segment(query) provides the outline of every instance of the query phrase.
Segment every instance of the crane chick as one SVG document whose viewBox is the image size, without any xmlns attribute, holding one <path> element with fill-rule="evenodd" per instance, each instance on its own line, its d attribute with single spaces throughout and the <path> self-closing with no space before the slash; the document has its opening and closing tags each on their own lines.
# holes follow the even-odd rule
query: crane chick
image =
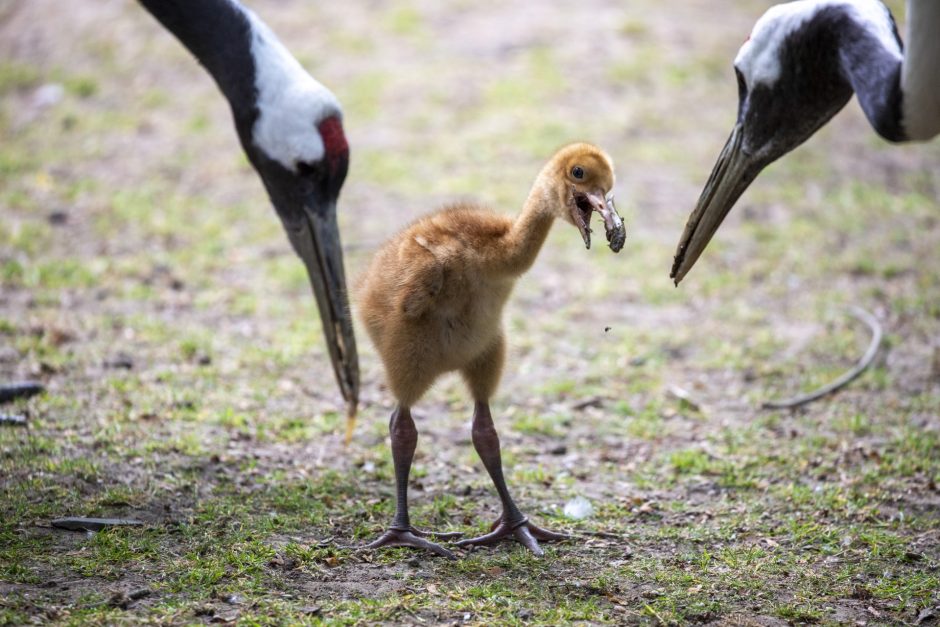
<svg viewBox="0 0 940 627">
<path fill-rule="evenodd" d="M 502 502 L 503 512 L 488 534 L 459 542 L 459 546 L 490 544 L 512 536 L 537 555 L 543 554 L 537 541 L 560 540 L 566 536 L 536 527 L 514 504 L 503 477 L 499 442 L 488 404 L 500 381 L 506 345 L 500 316 L 516 280 L 531 267 L 556 217 L 577 227 L 588 249 L 590 245 L 590 220 L 594 210 L 603 217 L 610 249 L 618 253 L 626 239 L 623 221 L 615 209 L 611 192 L 615 180 L 612 161 L 601 149 L 587 143 L 575 143 L 559 150 L 538 174 L 520 215 L 514 219 L 474 205 L 458 204 L 423 217 L 389 240 L 377 253 L 359 283 L 356 296 L 359 315 L 384 364 L 388 385 L 398 402 L 389 424 L 397 488 L 395 516 L 388 530 L 367 547 L 408 546 L 429 550 L 453 559 L 453 553 L 426 538 L 453 538 L 460 533 L 438 534 L 419 530 L 411 526 L 407 504 L 408 478 L 418 435 L 409 410 L 441 374 L 459 370 L 475 402 L 472 427 L 473 444 L 491 477 Z"/>
</svg>

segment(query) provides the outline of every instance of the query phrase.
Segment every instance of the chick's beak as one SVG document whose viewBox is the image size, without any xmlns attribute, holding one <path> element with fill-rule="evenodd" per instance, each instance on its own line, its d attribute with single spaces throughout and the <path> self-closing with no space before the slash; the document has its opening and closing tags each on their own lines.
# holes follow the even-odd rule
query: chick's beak
<svg viewBox="0 0 940 627">
<path fill-rule="evenodd" d="M 580 232 L 587 248 L 590 248 L 591 238 L 590 220 L 593 212 L 599 213 L 604 221 L 606 236 L 609 246 L 613 252 L 619 252 L 624 245 L 626 234 L 625 227 L 622 219 L 615 207 L 612 193 L 605 195 L 603 191 L 598 189 L 587 192 L 576 191 L 573 195 L 573 205 L 571 209 L 571 214 L 573 222 Z"/>
<path fill-rule="evenodd" d="M 346 402 L 349 417 L 355 416 L 359 393 L 359 366 L 351 313 L 349 308 L 341 244 L 334 206 L 319 206 L 315 203 L 305 202 L 303 209 L 304 217 L 293 227 L 288 229 L 288 235 L 295 250 L 304 262 L 317 303 L 323 327 L 323 331 L 338 385 Z"/>
<path fill-rule="evenodd" d="M 763 168 L 761 164 L 742 149 L 743 130 L 739 123 L 733 130 L 726 144 L 720 154 L 695 208 L 690 215 L 677 247 L 670 276 L 677 285 L 691 269 L 735 203 Z"/>
</svg>

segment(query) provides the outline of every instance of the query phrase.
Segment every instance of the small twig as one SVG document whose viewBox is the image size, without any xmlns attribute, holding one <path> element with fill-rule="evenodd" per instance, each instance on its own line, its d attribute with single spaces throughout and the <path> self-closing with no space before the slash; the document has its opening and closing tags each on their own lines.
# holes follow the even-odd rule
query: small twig
<svg viewBox="0 0 940 627">
<path fill-rule="evenodd" d="M 45 388 L 43 384 L 35 381 L 26 381 L 16 383 L 0 385 L 0 403 L 4 403 L 23 398 L 27 398 L 44 392 Z"/>
<path fill-rule="evenodd" d="M 581 531 L 580 534 L 585 535 L 597 537 L 607 539 L 622 540 L 625 538 L 620 534 L 604 531 Z"/>
<path fill-rule="evenodd" d="M 51 521 L 51 525 L 56 528 L 74 531 L 98 531 L 112 527 L 121 526 L 141 526 L 144 524 L 142 521 L 131 519 L 70 517 L 56 519 Z"/>
<path fill-rule="evenodd" d="M 852 307 L 848 310 L 852 316 L 866 324 L 872 332 L 872 339 L 866 351 L 854 367 L 832 382 L 810 393 L 786 399 L 775 399 L 762 402 L 762 408 L 769 409 L 781 409 L 794 408 L 811 402 L 836 391 L 840 389 L 852 381 L 865 371 L 871 364 L 876 356 L 883 337 L 883 330 L 880 324 L 873 315 L 858 307 Z"/>
<path fill-rule="evenodd" d="M 593 396 L 575 403 L 570 406 L 572 410 L 581 411 L 591 407 L 597 408 L 602 406 L 604 399 L 600 396 Z"/>
</svg>

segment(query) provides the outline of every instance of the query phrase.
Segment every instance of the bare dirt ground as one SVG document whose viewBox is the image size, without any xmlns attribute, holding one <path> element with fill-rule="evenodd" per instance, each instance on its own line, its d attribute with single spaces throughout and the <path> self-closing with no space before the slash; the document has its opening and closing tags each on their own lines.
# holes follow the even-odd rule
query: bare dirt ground
<svg viewBox="0 0 940 627">
<path fill-rule="evenodd" d="M 678 289 L 667 280 L 675 242 L 735 117 L 736 91 L 730 61 L 767 3 L 754 0 L 549 3 L 443 1 L 311 3 L 294 0 L 254 0 L 250 4 L 343 104 L 354 161 L 340 203 L 348 273 L 355 277 L 380 241 L 422 213 L 455 199 L 475 199 L 514 213 L 540 165 L 560 144 L 582 138 L 607 148 L 618 166 L 617 199 L 630 227 L 624 252 L 585 251 L 576 232 L 559 224 L 509 306 L 510 361 L 495 408 L 511 488 L 535 521 L 576 535 L 535 560 L 515 544 L 463 553 L 452 563 L 400 549 L 370 553 L 348 549 L 380 533 L 392 513 L 392 471 L 385 430 L 391 407 L 376 356 L 360 333 L 364 407 L 354 444 L 343 449 L 341 408 L 305 275 L 235 138 L 226 104 L 200 66 L 135 3 L 125 0 L 0 0 L 0 380 L 41 379 L 49 393 L 2 409 L 28 416 L 29 428 L 0 427 L 0 623 L 506 623 L 933 624 L 940 613 L 940 145 L 892 147 L 875 137 L 854 102 L 815 138 L 767 171 L 746 194 L 693 272 Z M 497 499 L 469 441 L 467 397 L 456 377 L 443 380 L 416 409 L 420 440 L 411 488 L 415 520 L 423 526 L 477 533 L 497 514 Z M 852 304 L 877 315 L 888 335 L 876 366 L 844 392 L 794 412 L 760 410 L 760 400 L 813 388 L 851 365 L 867 344 L 866 331 L 843 313 Z M 144 520 L 146 527 L 87 535 L 52 530 L 49 521 L 63 515 L 123 516 Z M 563 505 L 579 495 L 590 500 L 594 513 L 580 521 L 564 516 Z"/>
</svg>

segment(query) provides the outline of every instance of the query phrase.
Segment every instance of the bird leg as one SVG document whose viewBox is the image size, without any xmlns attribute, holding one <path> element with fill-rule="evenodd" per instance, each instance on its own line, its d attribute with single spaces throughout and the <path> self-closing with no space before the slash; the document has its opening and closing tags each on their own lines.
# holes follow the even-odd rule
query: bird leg
<svg viewBox="0 0 940 627">
<path fill-rule="evenodd" d="M 456 559 L 452 552 L 424 538 L 429 537 L 445 539 L 461 536 L 460 532 L 446 533 L 428 532 L 414 528 L 410 523 L 407 501 L 408 480 L 418 434 L 408 407 L 399 406 L 392 414 L 389 425 L 391 444 L 396 480 L 396 510 L 392 523 L 386 532 L 376 540 L 366 545 L 365 549 L 374 549 L 386 546 L 406 546 L 428 550 L 447 558 Z"/>
<path fill-rule="evenodd" d="M 551 541 L 567 539 L 567 535 L 545 530 L 528 521 L 527 517 L 521 513 L 511 497 L 505 482 L 502 469 L 499 438 L 494 426 L 488 403 L 478 401 L 475 405 L 472 430 L 473 443 L 496 488 L 503 506 L 503 511 L 499 519 L 492 524 L 490 532 L 481 536 L 457 542 L 458 546 L 489 545 L 511 536 L 537 556 L 545 555 L 537 541 Z"/>
</svg>

